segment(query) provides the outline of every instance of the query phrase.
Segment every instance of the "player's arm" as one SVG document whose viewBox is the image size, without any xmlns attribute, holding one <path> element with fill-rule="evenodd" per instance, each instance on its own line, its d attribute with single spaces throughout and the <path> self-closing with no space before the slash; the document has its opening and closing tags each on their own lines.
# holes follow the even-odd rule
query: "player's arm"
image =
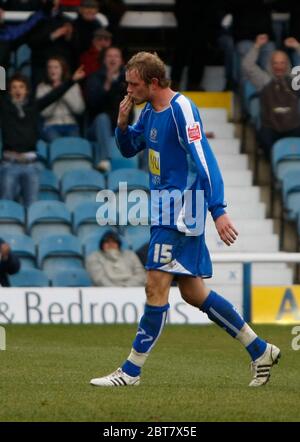
<svg viewBox="0 0 300 442">
<path fill-rule="evenodd" d="M 204 185 L 205 198 L 208 204 L 208 208 L 214 221 L 218 232 L 221 239 L 228 245 L 234 242 L 238 233 L 234 227 L 230 219 L 225 210 L 226 204 L 224 200 L 224 182 L 218 164 L 211 148 L 204 134 L 201 121 L 197 109 L 189 102 L 185 99 L 182 106 L 178 106 L 176 122 L 181 143 L 186 150 L 191 156 L 198 172 Z"/>
<path fill-rule="evenodd" d="M 135 155 L 142 150 L 146 148 L 146 145 L 144 137 L 144 131 L 143 118 L 144 112 L 142 112 L 139 119 L 137 123 L 132 126 L 128 124 L 130 114 L 134 104 L 132 99 L 128 94 L 121 102 L 119 107 L 119 111 L 117 125 L 115 132 L 116 139 L 117 145 L 120 151 L 124 157 L 131 157 Z"/>
</svg>

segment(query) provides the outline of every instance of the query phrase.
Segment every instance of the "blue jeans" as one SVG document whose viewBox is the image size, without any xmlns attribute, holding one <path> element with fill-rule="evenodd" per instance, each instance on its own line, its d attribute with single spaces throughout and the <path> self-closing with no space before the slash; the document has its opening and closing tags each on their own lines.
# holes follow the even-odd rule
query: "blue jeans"
<svg viewBox="0 0 300 442">
<path fill-rule="evenodd" d="M 46 142 L 50 142 L 60 137 L 73 137 L 80 136 L 80 133 L 78 125 L 74 124 L 63 124 L 61 125 L 50 125 L 44 126 L 43 131 L 43 138 Z"/>
<path fill-rule="evenodd" d="M 100 161 L 110 159 L 110 152 L 114 147 L 115 142 L 114 137 L 112 133 L 112 127 L 110 118 L 108 114 L 104 113 L 100 113 L 100 114 L 96 116 L 92 124 L 88 129 L 87 135 L 90 140 L 95 142 L 95 162 L 97 165 Z"/>
<path fill-rule="evenodd" d="M 25 207 L 28 207 L 34 202 L 38 200 L 40 170 L 41 166 L 36 162 L 26 164 L 7 161 L 2 161 L 0 172 L 1 174 L 1 188 L 0 190 L 2 199 L 14 200 L 18 197 L 21 196 Z"/>
</svg>

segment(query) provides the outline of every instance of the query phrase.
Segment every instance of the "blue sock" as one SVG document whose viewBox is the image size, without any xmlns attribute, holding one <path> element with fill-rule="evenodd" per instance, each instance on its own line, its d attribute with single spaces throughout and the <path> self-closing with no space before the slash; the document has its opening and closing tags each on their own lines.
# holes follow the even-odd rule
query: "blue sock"
<svg viewBox="0 0 300 442">
<path fill-rule="evenodd" d="M 122 367 L 122 370 L 130 376 L 137 376 L 139 375 L 148 355 L 156 343 L 164 327 L 166 321 L 169 304 L 161 307 L 146 305 L 145 306 L 144 314 L 141 318 L 136 336 L 134 341 L 132 350 L 128 358 Z"/>
<path fill-rule="evenodd" d="M 266 349 L 266 342 L 258 337 L 240 315 L 231 303 L 224 298 L 213 291 L 212 290 L 199 309 L 207 314 L 210 320 L 214 322 L 222 328 L 233 337 L 238 339 L 243 344 L 253 360 L 254 360 L 263 354 Z"/>
</svg>

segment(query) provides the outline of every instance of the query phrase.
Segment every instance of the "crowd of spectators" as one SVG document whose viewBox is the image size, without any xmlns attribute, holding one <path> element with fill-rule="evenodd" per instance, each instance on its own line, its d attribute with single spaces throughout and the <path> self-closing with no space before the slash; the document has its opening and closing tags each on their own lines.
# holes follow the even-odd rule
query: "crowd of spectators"
<svg viewBox="0 0 300 442">
<path fill-rule="evenodd" d="M 126 8 L 122 0 L 103 1 L 91 0 L 1 0 L 0 5 L 4 10 L 0 10 L 0 62 L 11 74 L 5 91 L 1 92 L 0 107 L 2 150 L 0 197 L 4 199 L 19 199 L 27 208 L 38 199 L 40 166 L 36 149 L 38 139 L 42 138 L 48 144 L 58 137 L 69 136 L 84 136 L 93 143 L 95 168 L 102 172 L 110 172 L 110 153 L 113 148 L 113 135 L 116 125 L 119 102 L 126 92 L 123 55 L 128 49 L 120 37 L 118 24 Z M 174 47 L 170 49 L 171 78 L 175 91 L 180 87 L 183 71 L 187 66 L 187 90 L 204 90 L 201 82 L 205 66 L 212 60 L 212 56 L 221 57 L 224 65 L 226 80 L 225 89 L 240 94 L 246 82 L 250 82 L 260 100 L 260 114 L 257 128 L 257 139 L 268 161 L 273 143 L 283 137 L 300 136 L 300 118 L 298 92 L 292 89 L 291 68 L 300 63 L 300 7 L 297 2 L 276 0 L 253 0 L 246 5 L 239 0 L 213 0 L 206 5 L 190 0 L 176 0 L 174 6 L 177 25 Z M 138 260 L 131 252 L 121 252 L 120 239 L 111 234 L 100 245 L 100 249 L 86 261 L 95 285 L 114 285 L 119 274 L 119 285 L 128 285 L 122 266 L 132 270 L 128 278 L 143 284 L 143 273 Z M 11 71 L 10 56 L 19 47 L 24 44 L 30 48 L 30 79 L 22 73 Z M 8 25 L 5 21 L 5 10 L 33 10 L 27 21 Z M 289 13 L 289 20 L 274 20 L 273 12 Z M 119 270 L 103 276 L 99 269 L 111 266 Z M 98 16 L 99 11 L 107 16 L 109 25 L 104 27 Z M 70 18 L 64 10 L 76 12 L 76 18 Z"/>
</svg>

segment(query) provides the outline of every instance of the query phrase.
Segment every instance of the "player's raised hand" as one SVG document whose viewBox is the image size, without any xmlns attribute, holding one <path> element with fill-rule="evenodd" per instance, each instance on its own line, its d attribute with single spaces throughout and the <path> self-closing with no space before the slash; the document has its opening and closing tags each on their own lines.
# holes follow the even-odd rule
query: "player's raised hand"
<svg viewBox="0 0 300 442">
<path fill-rule="evenodd" d="M 219 235 L 223 242 L 229 246 L 234 243 L 238 235 L 238 233 L 227 214 L 223 214 L 215 220 L 216 229 L 217 229 Z"/>
<path fill-rule="evenodd" d="M 119 107 L 119 111 L 117 123 L 118 127 L 123 131 L 127 130 L 129 115 L 131 110 L 134 104 L 134 102 L 131 96 L 130 95 L 126 95 L 124 99 L 121 102 Z"/>
</svg>

